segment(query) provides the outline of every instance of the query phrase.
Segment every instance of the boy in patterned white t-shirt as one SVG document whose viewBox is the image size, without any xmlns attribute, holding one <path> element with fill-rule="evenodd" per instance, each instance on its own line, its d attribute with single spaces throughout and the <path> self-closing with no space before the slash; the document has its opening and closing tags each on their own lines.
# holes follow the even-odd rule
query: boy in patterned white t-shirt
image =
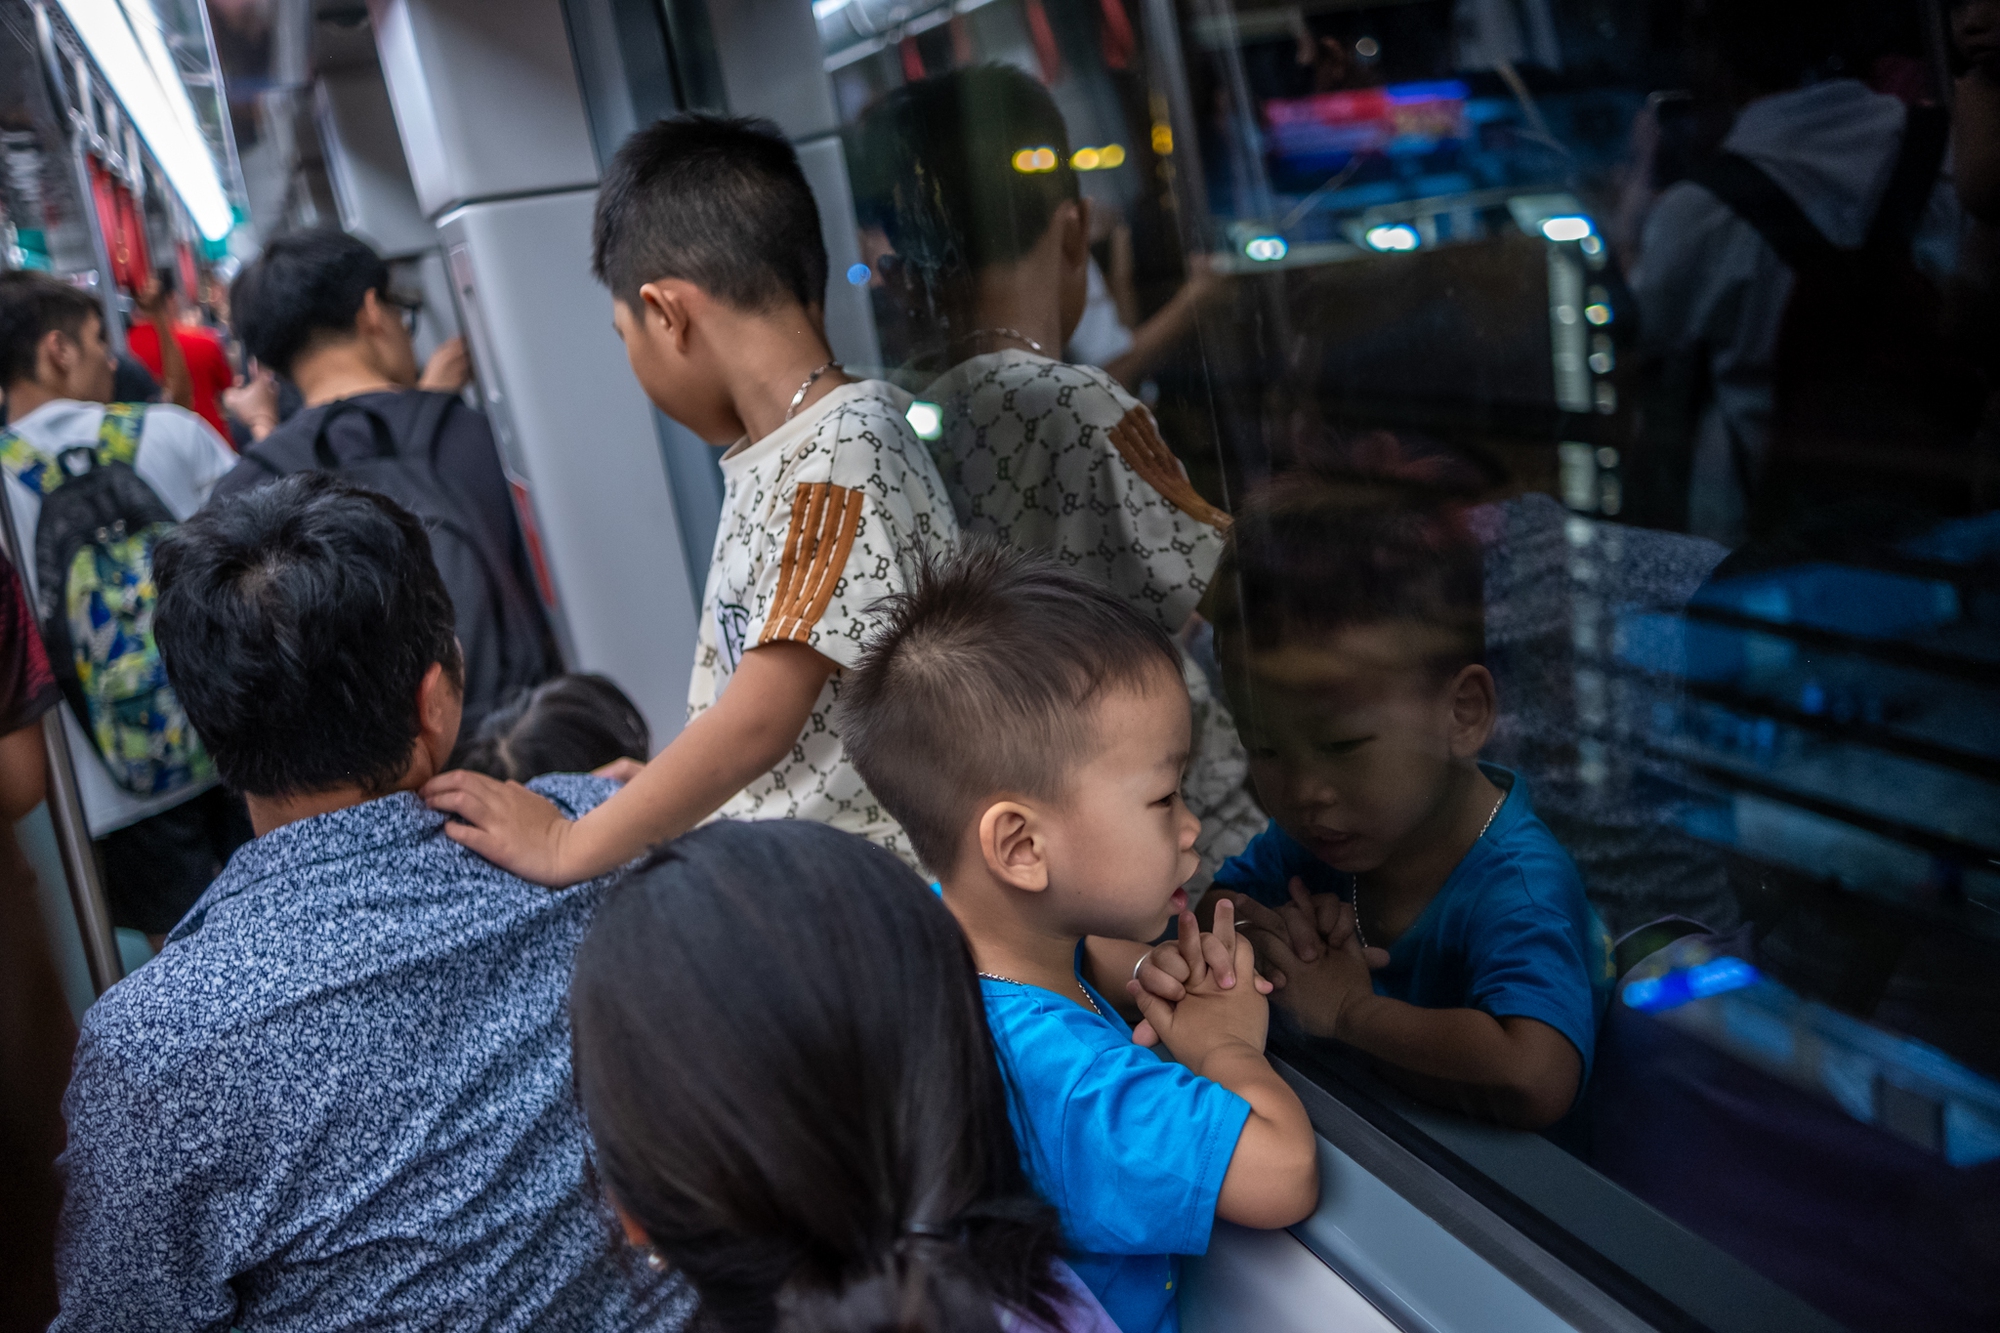
<svg viewBox="0 0 2000 1333">
<path fill-rule="evenodd" d="M 909 587 L 923 555 L 955 545 L 958 526 L 935 465 L 905 419 L 910 396 L 883 381 L 850 381 L 833 361 L 820 324 L 827 269 L 816 206 L 791 148 L 767 122 L 689 114 L 638 131 L 620 148 L 600 190 L 594 229 L 594 269 L 614 294 L 614 318 L 636 375 L 655 405 L 712 443 L 725 444 L 723 512 L 706 586 L 686 729 L 617 794 L 575 823 L 526 788 L 463 772 L 442 774 L 423 791 L 430 804 L 460 817 L 446 833 L 519 876 L 554 887 L 599 875 L 710 817 L 810 819 L 863 835 L 917 865 L 902 830 L 874 799 L 848 759 L 832 721 L 842 674 L 857 659 L 874 604 Z"/>
<path fill-rule="evenodd" d="M 1048 553 L 1096 578 L 1175 634 L 1188 628 L 1223 550 L 1228 516 L 1201 497 L 1160 435 L 1151 412 L 1103 370 L 1056 359 L 1081 319 L 1087 299 L 1089 212 L 1069 163 L 1066 125 L 1047 89 L 1017 68 L 989 64 L 910 84 L 885 97 L 863 124 L 862 150 L 884 166 L 885 197 L 870 202 L 902 263 L 922 280 L 948 325 L 947 369 L 921 396 L 941 406 L 943 433 L 932 447 L 962 530 Z M 1184 676 L 1194 710 L 1194 743 L 1183 794 L 1203 826 L 1195 847 L 1202 859 L 1190 889 L 1204 888 L 1217 865 L 1243 848 L 1268 822 L 1248 788 L 1248 762 L 1227 709 L 1203 672 L 1183 653 Z M 1016 147 L 1055 145 L 1055 168 L 1023 173 L 1010 165 Z"/>
</svg>

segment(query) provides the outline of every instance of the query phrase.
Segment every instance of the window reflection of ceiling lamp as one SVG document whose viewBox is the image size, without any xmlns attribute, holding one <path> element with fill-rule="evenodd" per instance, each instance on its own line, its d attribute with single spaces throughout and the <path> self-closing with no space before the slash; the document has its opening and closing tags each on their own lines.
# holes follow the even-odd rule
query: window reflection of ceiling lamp
<svg viewBox="0 0 2000 1333">
<path fill-rule="evenodd" d="M 160 32 L 156 16 L 145 0 L 58 0 L 61 8 L 206 240 L 221 240 L 233 227 L 233 215 L 214 161 L 196 119 L 194 109 Z"/>
</svg>

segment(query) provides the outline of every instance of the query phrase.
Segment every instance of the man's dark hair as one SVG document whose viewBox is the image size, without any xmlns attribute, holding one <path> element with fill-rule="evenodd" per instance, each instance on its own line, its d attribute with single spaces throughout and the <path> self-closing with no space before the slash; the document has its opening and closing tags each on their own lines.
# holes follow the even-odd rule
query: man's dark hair
<svg viewBox="0 0 2000 1333">
<path fill-rule="evenodd" d="M 406 770 L 419 732 L 418 687 L 432 664 L 442 664 L 455 687 L 463 682 L 452 607 L 421 521 L 388 498 L 322 473 L 304 472 L 210 505 L 162 539 L 153 559 L 159 598 L 153 627 L 170 682 L 223 778 L 237 791 L 268 797 L 293 796 L 352 785 L 374 795 L 389 791 Z"/>
<path fill-rule="evenodd" d="M 624 757 L 645 762 L 650 750 L 650 730 L 643 716 L 629 698 L 608 677 L 592 674 L 564 674 L 521 692 L 484 719 L 457 759 L 456 766 L 499 779 L 523 782 L 544 774 L 591 772 Z"/>
<path fill-rule="evenodd" d="M 366 243 L 337 229 L 323 228 L 285 233 L 268 241 L 259 257 L 246 266 L 231 285 L 231 323 L 253 357 L 281 376 L 291 377 L 294 360 L 317 345 L 351 337 L 368 291 L 389 294 L 389 265 Z"/>
<path fill-rule="evenodd" d="M 900 260 L 930 280 L 968 275 L 989 265 L 1017 260 L 1041 241 L 1061 204 L 1080 197 L 1064 118 L 1046 89 L 1030 75 L 1010 65 L 988 63 L 909 84 L 889 93 L 865 116 L 858 138 L 863 166 L 859 172 L 858 203 L 864 221 L 882 226 Z M 1047 168 L 1017 169 L 1017 154 L 1048 149 Z"/>
<path fill-rule="evenodd" d="M 1760 92 L 1784 91 L 1814 79 L 1843 74 L 1862 78 L 1889 41 L 1884 21 L 1897 7 L 1858 3 L 1854 0 L 1709 0 L 1696 14 L 1723 64 L 1747 85 Z"/>
<path fill-rule="evenodd" d="M 904 828 L 921 862 L 942 874 L 954 861 L 964 829 L 981 802 L 1003 792 L 1044 800 L 1061 797 L 1071 772 L 1098 744 L 1089 707 L 1104 691 L 1123 685 L 1148 686 L 1164 671 L 1178 684 L 1181 671 L 1179 652 L 1166 630 L 1105 587 L 1051 559 L 984 538 L 970 540 L 952 557 L 927 559 L 909 591 L 884 600 L 885 621 L 843 683 L 839 727 L 844 746 L 872 793 Z"/>
<path fill-rule="evenodd" d="M 91 318 L 102 319 L 102 309 L 90 295 L 46 273 L 26 270 L 0 273 L 0 387 L 35 379 L 37 350 L 44 336 L 53 330 L 79 341 Z"/>
<path fill-rule="evenodd" d="M 739 309 L 759 312 L 789 299 L 807 308 L 823 305 L 827 280 L 827 260 L 818 210 L 793 148 L 768 120 L 689 113 L 658 121 L 632 134 L 618 150 L 599 188 L 593 224 L 592 271 L 620 302 L 637 311 L 642 285 L 665 278 L 683 279 Z"/>
<path fill-rule="evenodd" d="M 1057 1327 L 1065 1301 L 1052 1267 L 1062 1241 L 1055 1211 L 1034 1194 L 1007 1118 L 1007 1085 L 995 1056 L 969 947 L 947 907 L 895 856 L 853 835 L 807 821 L 749 820 L 710 823 L 666 844 L 613 888 L 577 955 L 571 992 L 576 1086 L 603 1183 L 672 1269 L 690 1281 L 709 1329 L 924 1329 L 1000 1333 L 1002 1308 L 1025 1312 L 1037 1327 Z"/>
<path fill-rule="evenodd" d="M 1483 549 L 1465 522 L 1465 495 L 1480 479 L 1454 460 L 1408 448 L 1379 432 L 1335 453 L 1304 453 L 1296 464 L 1253 490 L 1238 510 L 1213 582 L 1218 651 L 1229 675 L 1241 666 L 1244 653 L 1270 650 L 1301 639 L 1322 639 L 1350 628 L 1400 623 L 1420 630 L 1425 662 L 1446 676 L 1484 659 Z"/>
</svg>

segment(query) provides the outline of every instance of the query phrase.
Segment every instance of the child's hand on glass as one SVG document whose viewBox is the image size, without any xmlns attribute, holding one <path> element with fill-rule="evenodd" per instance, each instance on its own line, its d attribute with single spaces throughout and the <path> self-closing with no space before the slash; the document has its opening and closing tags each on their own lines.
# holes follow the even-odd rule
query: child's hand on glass
<svg viewBox="0 0 2000 1333">
<path fill-rule="evenodd" d="M 457 817 L 444 826 L 446 835 L 501 868 L 531 882 L 552 888 L 564 887 L 580 878 L 566 872 L 565 844 L 575 826 L 551 802 L 516 782 L 503 782 L 466 770 L 451 770 L 432 779 L 422 788 L 421 797 L 431 808 Z"/>
<path fill-rule="evenodd" d="M 1352 906 L 1333 895 L 1308 896 L 1301 880 L 1293 879 L 1289 887 L 1292 901 L 1274 913 L 1264 908 L 1255 921 L 1246 921 L 1244 932 L 1284 993 L 1274 1000 L 1295 1017 L 1305 1031 L 1315 1036 L 1340 1037 L 1343 1018 L 1354 1004 L 1374 995 L 1371 970 L 1387 965 L 1388 951 L 1360 945 Z"/>
</svg>

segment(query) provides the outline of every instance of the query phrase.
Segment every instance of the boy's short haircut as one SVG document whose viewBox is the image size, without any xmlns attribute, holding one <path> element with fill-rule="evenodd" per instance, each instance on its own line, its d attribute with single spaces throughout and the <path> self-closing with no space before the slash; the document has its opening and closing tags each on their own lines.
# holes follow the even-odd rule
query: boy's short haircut
<svg viewBox="0 0 2000 1333">
<path fill-rule="evenodd" d="M 36 375 L 38 348 L 43 338 L 53 329 L 78 342 L 92 317 L 102 318 L 102 310 L 96 300 L 83 291 L 47 273 L 25 270 L 0 273 L 0 388 L 12 383 L 32 381 Z"/>
<path fill-rule="evenodd" d="M 1475 484 L 1452 459 L 1419 455 L 1385 436 L 1365 437 L 1339 455 L 1310 453 L 1251 492 L 1237 513 L 1214 583 L 1218 651 L 1233 668 L 1247 651 L 1266 651 L 1303 638 L 1324 639 L 1349 628 L 1395 624 L 1420 630 L 1424 662 L 1443 677 L 1484 660 L 1483 548 L 1465 522 L 1464 490 Z"/>
<path fill-rule="evenodd" d="M 983 801 L 1004 794 L 1041 799 L 1059 798 L 1070 773 L 1096 744 L 1088 707 L 1103 691 L 1120 685 L 1145 686 L 1164 673 L 1178 684 L 1182 672 L 1178 651 L 1167 631 L 1111 591 L 1042 554 L 1020 551 L 990 539 L 972 539 L 950 558 L 927 558 L 910 591 L 885 600 L 886 618 L 843 683 L 838 726 L 847 752 L 869 788 L 905 830 L 923 865 L 944 874 L 955 861 L 961 836 Z"/>
<path fill-rule="evenodd" d="M 906 85 L 887 95 L 865 118 L 859 137 L 864 164 L 858 204 L 864 220 L 883 227 L 899 259 L 928 278 L 975 273 L 988 265 L 1018 260 L 1042 239 L 1062 203 L 1080 198 L 1064 118 L 1046 89 L 1030 75 L 1010 65 L 988 63 Z M 1039 150 L 1049 156 L 1017 163 L 1017 154 Z"/>
<path fill-rule="evenodd" d="M 760 312 L 789 299 L 808 309 L 825 303 L 827 262 L 818 209 L 794 151 L 777 126 L 765 119 L 689 113 L 665 119 L 633 133 L 618 150 L 599 187 L 593 223 L 592 271 L 617 299 L 636 312 L 643 284 L 667 278 L 686 280 L 738 309 Z"/>
<path fill-rule="evenodd" d="M 423 522 L 390 499 L 324 472 L 300 473 L 209 505 L 168 534 L 156 548 L 154 570 L 160 594 L 153 626 L 168 679 L 226 783 L 236 791 L 264 797 L 292 796 L 355 786 L 371 794 L 386 793 L 405 772 L 420 731 L 417 690 L 432 665 L 442 665 L 455 688 L 464 680 L 451 600 L 435 564 Z"/>
<path fill-rule="evenodd" d="M 231 321 L 252 356 L 279 375 L 290 377 L 296 358 L 318 345 L 351 337 L 368 291 L 389 295 L 390 267 L 376 251 L 361 239 L 334 228 L 313 228 L 282 234 L 268 241 L 259 256 L 244 268 L 231 285 Z"/>
</svg>

